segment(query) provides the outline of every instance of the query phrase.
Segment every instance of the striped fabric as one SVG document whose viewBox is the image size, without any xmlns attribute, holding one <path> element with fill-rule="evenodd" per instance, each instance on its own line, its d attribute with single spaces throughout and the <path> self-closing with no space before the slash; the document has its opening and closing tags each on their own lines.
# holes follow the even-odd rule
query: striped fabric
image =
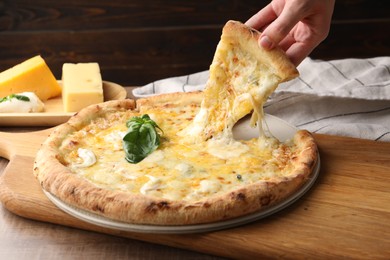
<svg viewBox="0 0 390 260">
<path fill-rule="evenodd" d="M 319 133 L 352 137 L 390 142 L 390 57 L 377 57 L 369 59 L 349 59 L 326 61 L 313 60 L 307 57 L 299 66 L 300 77 L 289 82 L 281 84 L 265 105 L 265 112 L 278 117 L 302 129 L 306 129 L 315 133 Z M 133 94 L 137 97 L 144 97 L 162 93 L 195 91 L 203 89 L 208 77 L 208 71 L 160 80 L 134 90 Z"/>
</svg>

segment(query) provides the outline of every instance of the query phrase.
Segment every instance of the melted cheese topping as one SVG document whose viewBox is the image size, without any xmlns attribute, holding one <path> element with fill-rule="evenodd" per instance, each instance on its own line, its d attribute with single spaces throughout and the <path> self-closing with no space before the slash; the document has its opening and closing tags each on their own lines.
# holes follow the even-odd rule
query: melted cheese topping
<svg viewBox="0 0 390 260">
<path fill-rule="evenodd" d="M 245 140 L 234 140 L 230 136 L 220 139 L 211 139 L 206 143 L 187 143 L 176 133 L 189 126 L 200 110 L 199 103 L 184 107 L 167 106 L 144 108 L 141 114 L 149 114 L 164 131 L 160 147 L 145 159 L 137 164 L 131 164 L 126 161 L 121 138 L 126 131 L 126 121 L 133 116 L 139 116 L 141 112 L 125 111 L 109 113 L 103 118 L 98 118 L 85 127 L 67 137 L 60 147 L 65 164 L 76 174 L 103 188 L 119 190 L 158 197 L 165 199 L 195 201 L 207 196 L 224 192 L 234 189 L 240 186 L 264 180 L 286 176 L 291 166 L 289 160 L 294 152 L 293 148 L 285 144 L 273 143 L 269 149 L 263 149 L 259 144 L 258 139 Z M 97 160 L 94 164 L 92 156 Z"/>
</svg>

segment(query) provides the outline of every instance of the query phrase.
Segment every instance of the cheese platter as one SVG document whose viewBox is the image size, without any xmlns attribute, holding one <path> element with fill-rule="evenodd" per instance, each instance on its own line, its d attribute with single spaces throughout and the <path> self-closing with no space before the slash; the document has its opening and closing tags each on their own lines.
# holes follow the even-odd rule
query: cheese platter
<svg viewBox="0 0 390 260">
<path fill-rule="evenodd" d="M 55 126 L 65 122 L 75 113 L 73 112 L 64 112 L 62 97 L 59 96 L 45 101 L 44 100 L 45 108 L 44 112 L 28 113 L 0 113 L 0 126 Z M 127 96 L 127 92 L 125 88 L 118 84 L 113 82 L 107 81 L 103 81 L 103 87 L 104 101 L 125 99 Z M 60 85 L 61 85 L 61 81 L 58 81 Z"/>
</svg>

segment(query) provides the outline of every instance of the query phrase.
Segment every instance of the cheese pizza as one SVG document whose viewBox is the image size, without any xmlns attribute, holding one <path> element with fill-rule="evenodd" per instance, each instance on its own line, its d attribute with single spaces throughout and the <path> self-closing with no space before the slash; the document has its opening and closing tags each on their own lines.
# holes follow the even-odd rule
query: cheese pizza
<svg viewBox="0 0 390 260">
<path fill-rule="evenodd" d="M 210 69 L 210 77 L 203 92 L 165 94 L 144 99 L 112 101 L 90 106 L 82 110 L 66 123 L 57 127 L 38 151 L 34 165 L 34 173 L 44 190 L 73 206 L 114 220 L 135 224 L 164 225 L 185 225 L 217 222 L 257 212 L 284 200 L 299 189 L 310 177 L 317 160 L 317 148 L 312 136 L 307 131 L 299 130 L 291 140 L 281 142 L 272 136 L 263 124 L 263 104 L 279 83 L 297 76 L 297 71 L 281 50 L 265 51 L 256 44 L 260 33 L 238 22 L 229 21 L 225 26 Z M 259 137 L 248 140 L 236 140 L 233 136 L 233 128 L 237 121 L 252 112 L 252 125 L 259 127 Z"/>
</svg>

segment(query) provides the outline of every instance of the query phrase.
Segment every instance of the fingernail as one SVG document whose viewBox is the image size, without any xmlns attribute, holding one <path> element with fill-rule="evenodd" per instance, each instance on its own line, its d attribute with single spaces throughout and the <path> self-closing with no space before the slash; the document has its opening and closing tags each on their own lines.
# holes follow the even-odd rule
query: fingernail
<svg viewBox="0 0 390 260">
<path fill-rule="evenodd" d="M 266 49 L 270 49 L 273 48 L 273 43 L 268 36 L 264 35 L 266 36 L 262 36 L 260 39 L 260 41 L 259 41 L 261 46 Z"/>
</svg>

